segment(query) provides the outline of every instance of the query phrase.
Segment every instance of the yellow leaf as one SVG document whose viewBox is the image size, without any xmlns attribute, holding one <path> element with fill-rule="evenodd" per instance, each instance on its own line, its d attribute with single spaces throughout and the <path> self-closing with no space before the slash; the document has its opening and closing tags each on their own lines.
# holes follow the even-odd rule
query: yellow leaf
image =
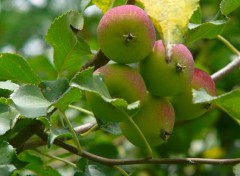
<svg viewBox="0 0 240 176">
<path fill-rule="evenodd" d="M 113 0 L 93 0 L 92 2 L 96 5 L 101 9 L 103 13 L 107 12 L 111 7 L 113 2 Z"/>
<path fill-rule="evenodd" d="M 144 6 L 145 10 L 150 17 L 151 17 L 154 24 L 158 31 L 162 37 L 165 44 L 171 43 L 169 44 L 183 43 L 184 40 L 184 36 L 187 30 L 188 23 L 194 11 L 198 8 L 199 4 L 199 0 L 136 0 L 139 2 Z"/>
</svg>

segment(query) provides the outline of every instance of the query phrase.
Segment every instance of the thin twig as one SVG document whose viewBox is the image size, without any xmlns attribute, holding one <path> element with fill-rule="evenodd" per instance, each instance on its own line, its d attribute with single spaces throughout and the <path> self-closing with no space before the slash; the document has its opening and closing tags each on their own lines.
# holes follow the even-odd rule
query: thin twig
<svg viewBox="0 0 240 176">
<path fill-rule="evenodd" d="M 211 77 L 215 82 L 221 79 L 227 75 L 234 70 L 240 67 L 240 56 L 236 58 L 231 62 L 224 67 L 213 74 L 212 73 Z"/>
<path fill-rule="evenodd" d="M 240 67 L 240 51 L 236 48 L 226 39 L 223 36 L 219 35 L 216 37 L 227 46 L 233 53 L 237 55 L 238 56 L 227 65 L 225 66 L 224 67 L 213 74 L 211 76 L 212 78 L 215 82 L 221 79 L 227 75 L 234 70 Z"/>
</svg>

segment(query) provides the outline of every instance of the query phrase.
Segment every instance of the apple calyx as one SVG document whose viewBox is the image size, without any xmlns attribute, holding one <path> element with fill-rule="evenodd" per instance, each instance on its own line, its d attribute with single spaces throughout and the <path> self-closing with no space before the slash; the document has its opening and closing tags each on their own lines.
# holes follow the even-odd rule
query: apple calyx
<svg viewBox="0 0 240 176">
<path fill-rule="evenodd" d="M 123 35 L 124 39 L 126 42 L 130 42 L 136 38 L 136 36 L 131 33 L 128 33 Z"/>
<path fill-rule="evenodd" d="M 178 71 L 183 72 L 185 70 L 186 66 L 179 63 L 177 63 L 176 67 Z"/>
<path fill-rule="evenodd" d="M 170 133 L 164 129 L 161 129 L 160 136 L 163 141 L 167 141 L 168 137 L 172 134 Z"/>
</svg>

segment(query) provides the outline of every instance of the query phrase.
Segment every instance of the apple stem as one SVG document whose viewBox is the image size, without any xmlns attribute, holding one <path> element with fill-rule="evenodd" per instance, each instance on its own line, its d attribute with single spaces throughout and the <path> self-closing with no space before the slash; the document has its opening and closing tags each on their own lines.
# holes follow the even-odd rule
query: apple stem
<svg viewBox="0 0 240 176">
<path fill-rule="evenodd" d="M 127 116 L 129 121 L 133 126 L 138 133 L 142 139 L 142 140 L 144 143 L 147 149 L 148 157 L 146 158 L 151 159 L 152 157 L 152 150 L 148 142 L 140 129 L 131 117 L 127 114 L 125 115 Z"/>
<path fill-rule="evenodd" d="M 62 115 L 65 121 L 66 122 L 69 129 L 72 135 L 72 137 L 77 147 L 79 155 L 80 154 L 82 154 L 82 150 L 83 151 L 80 143 L 76 134 L 76 133 L 71 124 L 65 113 L 66 112 L 61 112 Z"/>
</svg>

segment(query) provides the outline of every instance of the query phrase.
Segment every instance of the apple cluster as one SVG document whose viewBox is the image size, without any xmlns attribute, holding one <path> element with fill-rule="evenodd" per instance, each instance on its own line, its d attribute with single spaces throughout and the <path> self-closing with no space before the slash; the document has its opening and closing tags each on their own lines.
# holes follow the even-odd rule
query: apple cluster
<svg viewBox="0 0 240 176">
<path fill-rule="evenodd" d="M 144 142 L 134 130 L 134 126 L 126 118 L 126 114 L 131 118 L 142 132 L 147 141 L 151 147 L 157 146 L 166 141 L 170 136 L 173 130 L 175 120 L 187 120 L 199 117 L 209 109 L 209 104 L 193 104 L 192 99 L 192 89 L 203 89 L 211 95 L 215 96 L 215 84 L 209 75 L 204 71 L 194 67 L 194 60 L 192 54 L 186 46 L 182 44 L 177 44 L 173 46 L 171 56 L 167 60 L 164 43 L 160 40 L 156 40 L 155 29 L 150 19 L 143 9 L 133 5 L 125 5 L 111 8 L 102 18 L 99 23 L 97 30 L 98 41 L 101 50 L 112 62 L 97 69 L 93 74 L 102 74 L 111 97 L 114 98 L 121 98 L 125 100 L 130 104 L 139 100 L 141 106 L 137 109 L 131 109 L 123 111 L 114 107 L 112 104 L 108 103 L 96 94 L 89 92 L 85 94 L 90 107 L 96 117 L 110 122 L 119 122 L 123 135 L 133 144 L 140 147 L 145 147 Z M 131 66 L 132 63 L 137 64 L 137 69 Z"/>
</svg>

